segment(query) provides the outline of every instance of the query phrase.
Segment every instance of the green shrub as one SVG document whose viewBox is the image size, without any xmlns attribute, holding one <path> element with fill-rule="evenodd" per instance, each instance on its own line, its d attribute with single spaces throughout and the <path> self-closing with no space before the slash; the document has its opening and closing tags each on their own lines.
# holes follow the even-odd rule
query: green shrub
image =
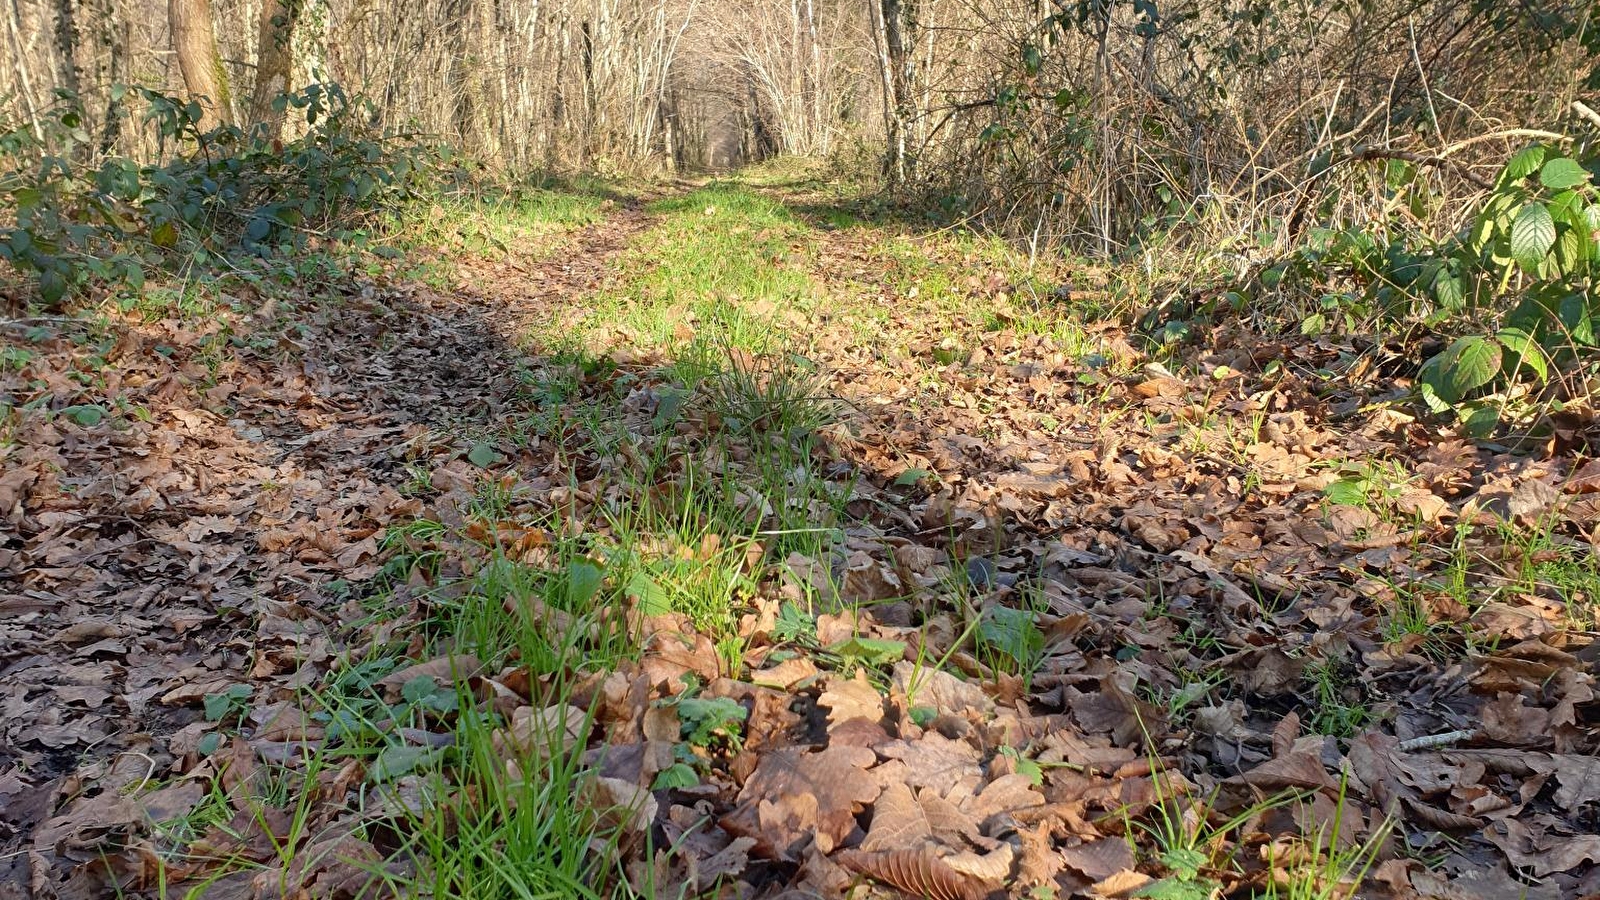
<svg viewBox="0 0 1600 900">
<path fill-rule="evenodd" d="M 313 234 L 340 236 L 381 206 L 408 195 L 429 162 L 428 154 L 408 139 L 371 132 L 360 104 L 335 85 L 312 85 L 278 101 L 305 113 L 305 135 L 285 143 L 231 126 L 200 132 L 198 105 L 135 87 L 147 106 L 145 124 L 155 129 L 164 152 L 169 146 L 183 151 L 160 163 L 142 164 L 122 156 L 89 157 L 78 140 L 80 113 L 67 97 L 53 117 L 50 141 L 23 127 L 0 133 L 0 204 L 14 211 L 14 221 L 0 221 L 0 257 L 35 283 L 44 308 L 59 307 L 67 297 L 97 285 L 122 284 L 137 290 L 150 269 L 211 261 L 239 254 L 266 256 L 284 247 L 299 247 Z"/>
</svg>

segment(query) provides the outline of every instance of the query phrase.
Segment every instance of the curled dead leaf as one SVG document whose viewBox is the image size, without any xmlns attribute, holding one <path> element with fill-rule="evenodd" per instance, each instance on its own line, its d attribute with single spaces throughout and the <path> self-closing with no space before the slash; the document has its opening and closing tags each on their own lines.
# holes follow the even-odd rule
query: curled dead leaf
<svg viewBox="0 0 1600 900">
<path fill-rule="evenodd" d="M 917 849 L 875 852 L 851 850 L 837 854 L 836 859 L 848 869 L 928 900 L 980 900 L 984 893 L 977 879 L 954 870 L 937 856 L 929 846 Z"/>
</svg>

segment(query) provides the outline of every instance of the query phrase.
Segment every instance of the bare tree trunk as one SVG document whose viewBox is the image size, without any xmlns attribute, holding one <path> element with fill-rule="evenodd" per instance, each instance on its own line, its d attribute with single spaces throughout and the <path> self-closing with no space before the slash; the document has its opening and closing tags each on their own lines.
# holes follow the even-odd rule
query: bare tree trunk
<svg viewBox="0 0 1600 900">
<path fill-rule="evenodd" d="M 250 109 L 250 123 L 262 128 L 267 139 L 277 139 L 281 135 L 285 114 L 283 110 L 274 108 L 275 99 L 292 88 L 291 80 L 294 69 L 294 31 L 306 0 L 263 0 L 258 30 L 258 48 L 255 80 Z"/>
<path fill-rule="evenodd" d="M 897 95 L 894 56 L 890 48 L 889 31 L 889 21 L 891 9 L 898 19 L 898 0 L 869 0 L 868 5 L 873 37 L 877 52 L 882 93 L 886 148 L 884 164 L 885 174 L 891 184 L 900 184 L 906 177 L 904 121 L 901 117 L 901 106 Z"/>
<path fill-rule="evenodd" d="M 122 118 L 124 111 L 121 93 L 128 78 L 128 58 L 129 38 L 128 29 L 117 7 L 116 0 L 103 0 L 97 13 L 98 21 L 99 41 L 104 45 L 105 57 L 103 72 L 97 74 L 98 80 L 102 81 L 106 90 L 106 101 L 99 150 L 101 154 L 109 154 L 116 149 L 122 135 Z"/>
<path fill-rule="evenodd" d="M 21 9 L 16 0 L 12 1 L 12 15 L 7 18 L 8 33 L 14 49 L 13 60 L 18 76 L 21 88 L 21 93 L 27 109 L 32 130 L 36 139 L 41 139 L 43 135 L 37 106 L 33 94 L 33 89 L 25 57 L 25 52 L 18 29 L 18 24 L 21 20 Z"/>
<path fill-rule="evenodd" d="M 221 125 L 233 123 L 232 100 L 226 73 L 218 50 L 209 0 L 167 0 L 172 44 L 189 97 L 199 103 L 202 109 L 199 125 L 203 132 Z"/>
</svg>

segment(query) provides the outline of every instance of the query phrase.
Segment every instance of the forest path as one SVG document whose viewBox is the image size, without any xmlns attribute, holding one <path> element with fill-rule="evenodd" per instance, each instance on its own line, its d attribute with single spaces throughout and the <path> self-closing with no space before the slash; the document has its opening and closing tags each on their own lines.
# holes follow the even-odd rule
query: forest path
<svg viewBox="0 0 1600 900">
<path fill-rule="evenodd" d="M 15 340 L 0 388 L 15 401 L 4 435 L 0 698 L 0 896 L 149 895 L 218 878 L 218 896 L 337 895 L 379 869 L 399 895 L 550 885 L 596 896 L 703 894 L 728 879 L 763 897 L 785 889 L 839 897 L 862 878 L 942 897 L 1117 895 L 1157 879 L 1170 891 L 1260 893 L 1284 876 L 1309 889 L 1369 872 L 1388 894 L 1577 896 L 1594 885 L 1584 799 L 1595 778 L 1593 553 L 1566 533 L 1593 510 L 1584 475 L 1422 433 L 1417 423 L 1323 378 L 1343 348 L 1258 341 L 1219 327 L 1205 353 L 1160 360 L 1087 297 L 999 242 L 885 217 L 824 185 L 720 182 L 646 198 L 557 191 L 429 214 L 404 257 L 371 272 L 216 298 L 200 312 L 134 305 Z M 537 761 L 552 781 L 533 794 L 518 772 Z"/>
</svg>

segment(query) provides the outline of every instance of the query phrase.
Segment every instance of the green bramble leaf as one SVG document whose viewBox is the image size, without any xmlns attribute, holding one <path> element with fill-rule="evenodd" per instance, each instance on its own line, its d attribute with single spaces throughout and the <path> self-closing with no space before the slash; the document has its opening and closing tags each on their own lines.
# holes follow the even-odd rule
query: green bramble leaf
<svg viewBox="0 0 1600 900">
<path fill-rule="evenodd" d="M 1589 181 L 1589 174 L 1577 161 L 1564 157 L 1557 157 L 1547 160 L 1543 165 L 1539 174 L 1540 183 L 1550 190 L 1561 190 L 1571 188 Z"/>
<path fill-rule="evenodd" d="M 1542 203 L 1530 202 L 1523 207 L 1512 224 L 1510 247 L 1512 256 L 1529 274 L 1535 274 L 1555 243 L 1557 236 L 1555 224 L 1549 210 Z"/>
<path fill-rule="evenodd" d="M 1500 181 L 1502 185 L 1517 182 L 1538 171 L 1546 156 L 1546 148 L 1538 143 L 1521 150 L 1510 159 L 1504 168 Z"/>
<path fill-rule="evenodd" d="M 692 767 L 684 763 L 679 762 L 659 771 L 651 786 L 652 791 L 693 787 L 701 783 L 698 775 Z"/>
<path fill-rule="evenodd" d="M 1496 341 L 1484 337 L 1472 336 L 1459 339 L 1423 368 L 1421 377 L 1446 404 L 1458 404 L 1472 391 L 1489 383 L 1500 373 L 1502 365 L 1502 348 Z"/>
</svg>

